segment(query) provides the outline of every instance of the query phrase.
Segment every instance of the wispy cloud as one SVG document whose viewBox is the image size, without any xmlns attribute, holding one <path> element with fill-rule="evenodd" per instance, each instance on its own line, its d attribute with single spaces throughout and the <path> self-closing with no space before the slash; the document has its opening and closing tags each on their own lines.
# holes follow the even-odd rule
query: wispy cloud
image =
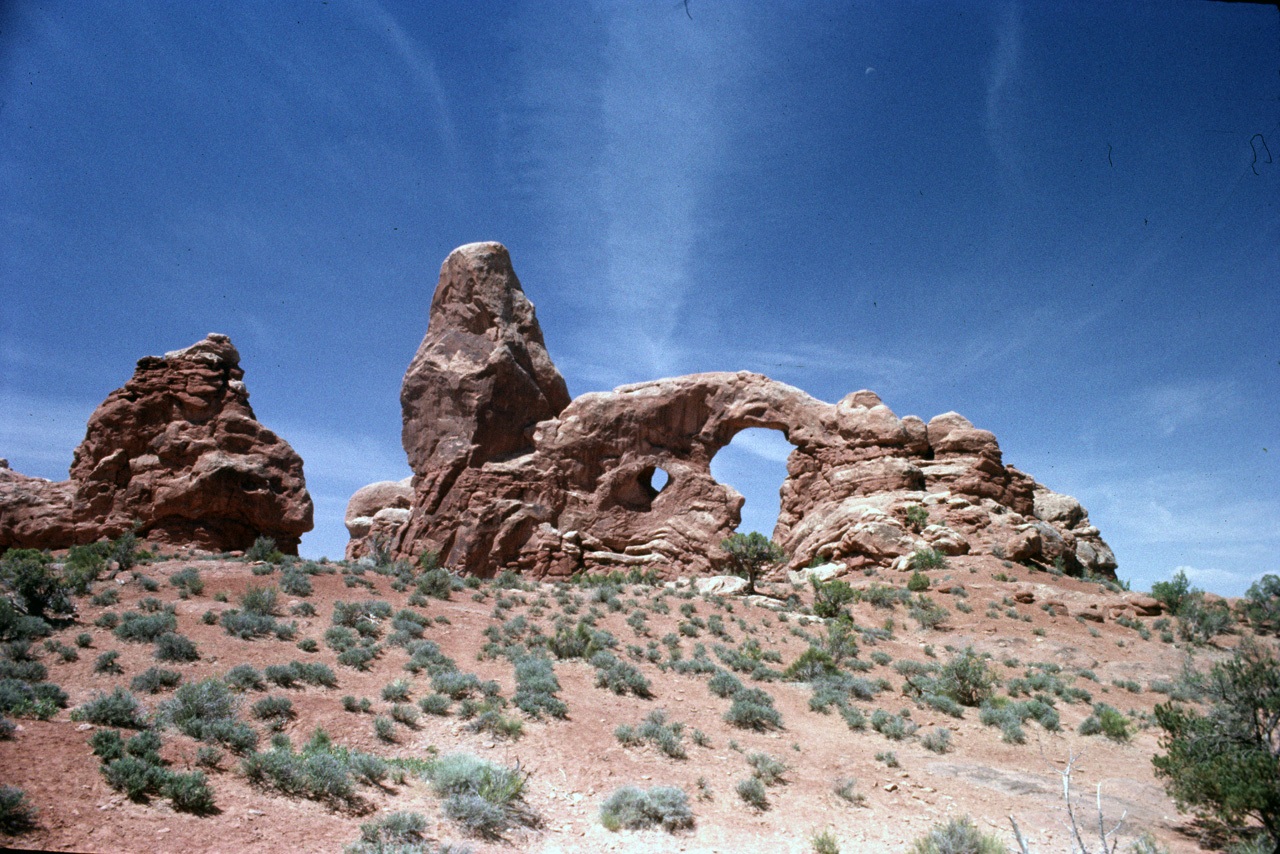
<svg viewBox="0 0 1280 854">
<path fill-rule="evenodd" d="M 991 57 L 987 80 L 985 110 L 985 131 L 989 145 L 1016 185 L 1021 185 L 1024 180 L 1024 171 L 1016 137 L 1018 117 L 1019 74 L 1021 70 L 1023 31 L 1019 10 L 1016 4 L 1010 3 L 1002 12 L 996 31 L 996 46 Z"/>
<path fill-rule="evenodd" d="M 1188 380 L 1152 386 L 1139 392 L 1137 399 L 1138 410 L 1142 417 L 1154 424 L 1166 436 L 1172 435 L 1185 426 L 1210 418 L 1223 416 L 1239 406 L 1238 384 L 1231 380 Z"/>
<path fill-rule="evenodd" d="M 451 161 L 457 161 L 460 149 L 457 128 L 451 116 L 446 90 L 437 72 L 433 59 L 418 42 L 411 38 L 394 16 L 375 0 L 369 0 L 366 6 L 380 35 L 390 44 L 399 58 L 412 73 L 414 81 L 433 108 L 429 113 L 442 142 L 446 147 Z"/>
</svg>

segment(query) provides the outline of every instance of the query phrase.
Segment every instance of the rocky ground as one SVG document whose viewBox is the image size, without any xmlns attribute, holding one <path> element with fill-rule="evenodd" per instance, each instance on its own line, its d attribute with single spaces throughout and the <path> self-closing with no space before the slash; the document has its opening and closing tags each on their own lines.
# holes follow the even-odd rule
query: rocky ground
<svg viewBox="0 0 1280 854">
<path fill-rule="evenodd" d="M 68 696 L 68 705 L 47 720 L 21 717 L 11 739 L 0 741 L 3 782 L 24 789 L 38 812 L 37 826 L 9 844 L 59 851 L 336 852 L 359 839 L 361 824 L 404 809 L 426 817 L 426 837 L 483 852 L 812 851 L 814 834 L 827 829 L 845 852 L 900 852 L 937 822 L 963 814 L 1012 844 L 1011 815 L 1035 852 L 1066 852 L 1062 771 L 1074 757 L 1072 784 L 1082 818 L 1095 828 L 1097 789 L 1108 823 L 1123 817 L 1122 845 L 1148 831 L 1175 854 L 1200 850 L 1195 829 L 1176 809 L 1151 771 L 1158 731 L 1147 720 L 1192 657 L 1200 668 L 1221 657 L 1241 636 L 1221 635 L 1211 646 L 1186 647 L 1157 616 L 1136 617 L 1119 590 L 985 556 L 957 556 L 929 571 L 927 596 L 947 613 L 920 622 L 905 603 L 871 603 L 907 586 L 908 573 L 873 568 L 843 576 L 856 589 L 873 592 L 847 607 L 857 625 L 857 652 L 843 670 L 867 682 L 841 696 L 849 712 L 813 710 L 811 684 L 776 676 L 827 636 L 827 624 L 812 615 L 813 590 L 783 578 L 761 585 L 766 597 L 701 592 L 690 582 L 598 586 L 524 582 L 517 589 L 490 580 L 453 590 L 448 600 L 413 595 L 417 578 L 353 565 L 296 561 L 273 564 L 195 554 L 161 559 L 94 585 L 92 596 L 76 597 L 77 617 L 29 650 Z M 239 718 L 253 726 L 265 751 L 274 731 L 251 711 L 266 696 L 288 697 L 294 714 L 277 727 L 297 751 L 322 727 L 335 745 L 402 762 L 378 785 L 356 784 L 354 798 L 342 803 L 283 794 L 246 778 L 241 758 L 228 751 L 206 772 L 216 808 L 205 815 L 179 811 L 162 795 L 134 802 L 109 786 L 89 742 L 99 725 L 73 719 L 74 710 L 156 666 L 178 672 L 184 685 L 222 676 L 244 663 L 262 672 L 293 661 L 325 664 L 336 678 L 332 686 L 270 684 L 240 694 Z M 618 642 L 613 653 L 647 680 L 649 697 L 597 687 L 597 668 L 581 658 L 551 656 L 566 716 L 534 718 L 508 704 L 488 720 L 522 725 L 519 735 L 477 728 L 457 700 L 447 710 L 375 732 L 394 704 L 383 688 L 400 679 L 407 706 L 435 693 L 429 671 L 407 672 L 411 645 L 372 604 L 365 630 L 378 641 L 378 654 L 362 670 L 342 663 L 326 638 L 345 602 L 379 601 L 426 618 L 423 634 L 463 672 L 496 682 L 503 702 L 515 696 L 514 643 L 536 651 L 562 626 L 571 631 L 585 617 Z M 1025 688 L 1054 698 L 1061 726 L 1055 731 L 1027 719 L 1021 744 L 1006 740 L 970 706 L 957 717 L 916 701 L 903 689 L 915 669 L 943 664 L 969 647 L 988 658 L 1001 697 Z M 466 752 L 528 774 L 523 809 L 530 819 L 491 839 L 477 837 L 448 815 L 422 772 L 437 756 Z M 683 831 L 605 829 L 599 806 L 616 788 L 677 786 L 687 794 L 695 825 Z M 157 662 L 155 643 L 122 641 L 106 624 L 104 613 L 162 613 L 171 606 L 180 632 L 195 644 L 197 661 Z M 234 638 L 218 622 L 253 587 L 279 587 L 278 622 L 297 622 L 294 637 Z M 747 688 L 764 689 L 781 717 L 777 728 L 742 729 L 724 720 L 732 702 L 708 688 L 717 671 L 730 671 Z M 618 727 L 638 727 L 657 709 L 680 728 L 675 759 L 653 744 L 623 744 Z M 763 753 L 785 767 L 762 808 L 744 802 L 736 786 L 753 775 L 750 755 Z M 200 743 L 170 726 L 160 729 L 163 759 L 173 771 L 195 770 Z M 1099 702 L 1123 712 L 1132 735 L 1126 742 L 1077 732 Z M 908 714 L 916 733 L 895 741 L 870 725 L 876 711 Z M 168 687 L 155 694 L 134 691 L 148 714 L 158 713 L 174 694 Z M 203 587 L 182 595 L 170 578 L 193 567 Z M 120 673 L 95 672 L 98 660 L 116 650 Z M 368 711 L 346 711 L 347 697 L 369 699 Z M 301 573 L 311 584 L 305 597 L 296 581 Z M 706 666 L 677 665 L 704 657 Z"/>
</svg>

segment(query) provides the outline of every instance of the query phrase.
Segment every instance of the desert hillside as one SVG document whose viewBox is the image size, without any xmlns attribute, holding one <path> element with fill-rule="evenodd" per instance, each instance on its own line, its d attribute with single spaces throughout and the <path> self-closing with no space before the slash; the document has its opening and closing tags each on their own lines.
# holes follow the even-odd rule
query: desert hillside
<svg viewBox="0 0 1280 854">
<path fill-rule="evenodd" d="M 1172 696 L 1189 701 L 1181 674 L 1219 660 L 1251 630 L 1233 620 L 1226 633 L 1205 637 L 1109 579 L 1086 580 L 989 556 L 922 554 L 909 572 L 872 567 L 829 580 L 834 567 L 768 578 L 748 597 L 735 577 L 662 582 L 636 573 L 538 582 L 511 575 L 464 579 L 420 564 L 308 561 L 267 553 L 264 560 L 196 553 L 161 555 L 88 582 L 72 597 L 73 617 L 50 620 L 50 635 L 7 625 L 4 704 L 14 724 L 0 746 L 4 783 L 25 791 L 35 819 L 10 844 L 61 851 L 338 851 L 361 840 L 361 828 L 403 811 L 421 816 L 422 850 L 523 851 L 793 851 L 902 852 L 937 823 L 966 815 L 1013 847 L 1012 815 L 1032 852 L 1068 851 L 1061 775 L 1069 761 L 1077 814 L 1096 839 L 1098 786 L 1108 827 L 1121 818 L 1123 847 L 1147 832 L 1173 853 L 1200 850 L 1198 829 L 1178 812 L 1151 768 L 1158 741 L 1151 711 Z M 658 827 L 634 830 L 600 808 L 618 789 L 676 787 L 653 801 Z M 41 564 L 31 551 L 8 553 L 9 577 L 20 560 Z M 67 572 L 66 558 L 44 558 L 49 573 Z"/>
</svg>

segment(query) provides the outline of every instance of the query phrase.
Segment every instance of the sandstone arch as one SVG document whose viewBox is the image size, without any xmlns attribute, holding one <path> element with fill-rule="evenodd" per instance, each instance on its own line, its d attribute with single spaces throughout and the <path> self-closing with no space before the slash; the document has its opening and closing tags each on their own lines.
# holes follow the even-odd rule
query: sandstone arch
<svg viewBox="0 0 1280 854">
<path fill-rule="evenodd" d="M 756 427 L 780 431 L 791 445 L 775 537 L 796 567 L 818 557 L 854 565 L 891 563 L 927 543 L 957 553 L 1015 540 L 1040 525 L 1054 528 L 1056 554 L 1104 573 L 1114 569 L 1114 558 L 1083 512 L 1058 512 L 1065 503 L 1017 469 L 1004 465 L 995 437 L 952 412 L 925 422 L 913 416 L 897 417 L 872 391 L 855 391 L 834 405 L 760 374 L 718 372 L 661 379 L 568 399 L 563 380 L 549 359 L 534 313 L 499 243 L 464 245 L 444 261 L 426 336 L 408 370 L 402 395 L 404 445 L 415 473 L 408 517 L 394 532 L 393 553 L 408 558 L 437 549 L 447 567 L 484 576 L 508 567 L 536 575 L 564 575 L 584 569 L 646 567 L 670 576 L 710 572 L 725 559 L 717 544 L 737 528 L 743 497 L 711 476 L 710 461 L 740 430 Z M 930 525 L 917 533 L 905 525 L 905 509 L 917 503 L 930 508 Z M 369 543 L 353 533 L 347 556 L 366 553 Z M 659 468 L 670 478 L 662 490 L 653 489 L 651 478 Z M 1036 519 L 1037 501 L 1052 518 Z"/>
</svg>

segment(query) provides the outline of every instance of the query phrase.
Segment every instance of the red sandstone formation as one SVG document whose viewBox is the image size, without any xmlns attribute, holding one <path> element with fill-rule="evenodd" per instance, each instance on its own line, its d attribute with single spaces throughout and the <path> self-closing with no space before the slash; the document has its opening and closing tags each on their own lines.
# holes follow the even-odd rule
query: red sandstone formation
<svg viewBox="0 0 1280 854">
<path fill-rule="evenodd" d="M 857 391 L 833 405 L 756 373 L 707 373 L 636 384 L 567 401 L 563 381 L 549 359 L 536 319 L 500 244 L 467 245 L 451 254 L 442 267 L 426 336 L 406 375 L 402 396 L 404 445 L 414 472 L 412 501 L 378 484 L 357 492 L 348 511 L 349 557 L 367 553 L 375 535 L 399 558 L 437 549 L 446 567 L 486 576 L 506 567 L 537 575 L 566 575 L 582 569 L 653 568 L 665 576 L 708 573 L 725 560 L 718 544 L 738 526 L 743 497 L 710 476 L 710 460 L 743 428 L 779 429 L 793 446 L 774 539 L 787 551 L 791 568 L 818 559 L 854 565 L 903 565 L 916 548 L 932 547 L 950 555 L 985 550 L 1017 559 L 1059 564 L 1069 571 L 1113 574 L 1115 559 L 1077 501 L 1053 492 L 1004 462 L 995 436 L 951 412 L 925 422 L 911 415 L 900 419 L 870 391 Z M 906 510 L 916 505 L 928 512 L 924 525 L 909 523 Z M 659 468 L 669 477 L 661 491 L 651 481 Z"/>
<path fill-rule="evenodd" d="M 189 545 L 217 551 L 246 548 L 260 535 L 273 537 L 282 551 L 295 554 L 301 535 L 312 528 L 312 502 L 304 484 L 302 460 L 289 445 L 256 421 L 242 378 L 238 353 L 226 336 L 213 334 L 189 348 L 139 360 L 133 377 L 98 406 L 88 422 L 85 439 L 76 450 L 68 481 L 51 482 L 0 469 L 0 547 L 65 548 L 134 530 L 154 545 Z"/>
</svg>

